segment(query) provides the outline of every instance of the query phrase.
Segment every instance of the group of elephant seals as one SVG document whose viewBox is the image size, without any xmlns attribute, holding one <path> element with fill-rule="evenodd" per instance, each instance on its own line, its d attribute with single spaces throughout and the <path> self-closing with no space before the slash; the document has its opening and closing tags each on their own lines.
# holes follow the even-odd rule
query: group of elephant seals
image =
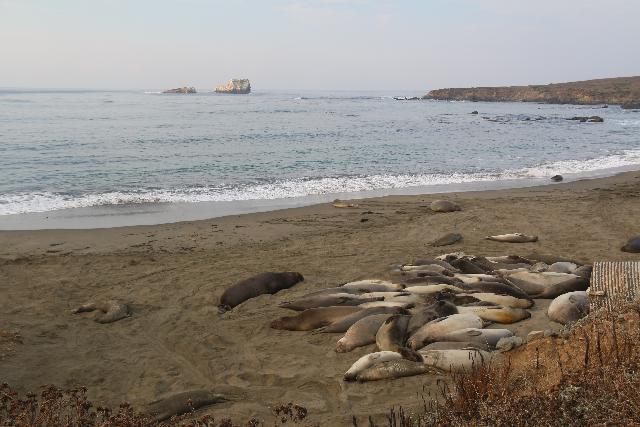
<svg viewBox="0 0 640 427">
<path fill-rule="evenodd" d="M 433 212 L 444 213 L 452 212 L 461 210 L 461 207 L 456 203 L 451 201 L 445 200 L 435 200 L 430 204 L 430 208 Z"/>
<path fill-rule="evenodd" d="M 625 252 L 636 253 L 640 253 L 640 235 L 638 235 L 633 237 L 620 249 Z"/>
<path fill-rule="evenodd" d="M 93 302 L 87 303 L 71 311 L 75 314 L 86 312 L 91 312 L 97 310 L 104 314 L 98 314 L 94 320 L 99 323 L 111 323 L 130 316 L 131 312 L 128 304 L 122 302 L 117 300 L 109 300 L 96 303 Z"/>
<path fill-rule="evenodd" d="M 265 294 L 274 294 L 283 289 L 287 289 L 304 280 L 304 277 L 299 272 L 265 272 L 241 281 L 233 285 L 225 290 L 220 299 L 219 310 L 222 313 L 231 309 L 249 299 Z"/>
<path fill-rule="evenodd" d="M 564 325 L 576 322 L 587 315 L 590 307 L 589 298 L 586 291 L 576 291 L 563 294 L 554 299 L 549 306 L 547 314 L 550 319 Z"/>
<path fill-rule="evenodd" d="M 430 242 L 430 246 L 434 247 L 438 247 L 451 245 L 456 243 L 462 240 L 463 236 L 458 233 L 449 233 L 445 235 L 434 240 L 434 241 Z"/>
<path fill-rule="evenodd" d="M 508 234 L 489 236 L 485 237 L 486 240 L 490 240 L 494 241 L 512 243 L 520 243 L 537 242 L 539 237 L 531 235 L 527 235 L 520 233 L 512 233 Z"/>
<path fill-rule="evenodd" d="M 202 407 L 226 401 L 227 400 L 223 395 L 210 392 L 206 390 L 193 390 L 174 394 L 159 400 L 154 401 L 147 406 L 146 412 L 153 416 L 154 420 L 160 422 L 167 420 L 174 416 L 177 416 L 189 413 Z"/>
</svg>

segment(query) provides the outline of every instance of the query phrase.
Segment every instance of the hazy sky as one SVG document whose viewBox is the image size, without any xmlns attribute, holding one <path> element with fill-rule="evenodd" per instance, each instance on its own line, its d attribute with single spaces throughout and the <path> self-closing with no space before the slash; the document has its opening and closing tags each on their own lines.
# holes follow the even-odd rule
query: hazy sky
<svg viewBox="0 0 640 427">
<path fill-rule="evenodd" d="M 133 89 L 160 89 L 191 84 L 204 91 L 233 77 L 251 78 L 253 89 L 426 89 L 455 86 L 545 83 L 604 77 L 640 75 L 640 0 L 417 0 L 413 1 L 333 0 L 0 0 L 0 87 L 112 88 Z"/>
</svg>

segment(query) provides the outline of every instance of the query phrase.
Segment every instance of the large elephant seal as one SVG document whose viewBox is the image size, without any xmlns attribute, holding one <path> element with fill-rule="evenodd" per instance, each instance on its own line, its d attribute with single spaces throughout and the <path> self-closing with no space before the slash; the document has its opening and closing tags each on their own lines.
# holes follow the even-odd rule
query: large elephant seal
<svg viewBox="0 0 640 427">
<path fill-rule="evenodd" d="M 387 361 L 369 368 L 361 372 L 356 377 L 356 381 L 361 382 L 374 381 L 388 379 L 393 379 L 424 374 L 430 372 L 430 368 L 421 362 L 412 361 L 405 359 L 396 359 L 398 360 Z"/>
<path fill-rule="evenodd" d="M 265 294 L 274 294 L 281 290 L 289 288 L 304 280 L 303 276 L 299 273 L 295 272 L 266 272 L 241 281 L 233 285 L 225 290 L 220 299 L 219 310 L 222 312 L 229 310 L 247 300 Z"/>
<path fill-rule="evenodd" d="M 441 213 L 445 213 L 457 211 L 461 211 L 461 207 L 456 203 L 451 201 L 445 200 L 434 200 L 430 205 L 430 209 L 434 212 Z"/>
<path fill-rule="evenodd" d="M 422 310 L 414 314 L 409 321 L 407 329 L 407 336 L 411 336 L 419 329 L 426 324 L 436 319 L 458 313 L 458 310 L 456 306 L 450 302 L 445 300 L 439 300 L 426 307 Z"/>
<path fill-rule="evenodd" d="M 438 341 L 440 342 L 435 342 L 428 345 L 419 350 L 421 352 L 432 350 L 442 350 L 465 349 L 477 349 L 487 351 L 491 350 L 488 345 L 476 342 L 464 341 Z"/>
<path fill-rule="evenodd" d="M 487 363 L 492 359 L 493 353 L 475 349 L 463 349 L 457 350 L 428 350 L 419 352 L 423 358 L 425 365 L 434 367 L 443 371 L 458 372 L 468 371 Z"/>
<path fill-rule="evenodd" d="M 324 307 L 308 309 L 295 316 L 288 316 L 282 317 L 271 322 L 270 328 L 295 331 L 308 331 L 329 325 L 344 318 L 349 315 L 362 311 L 363 309 L 359 307 L 347 306 L 339 306 L 335 307 Z"/>
<path fill-rule="evenodd" d="M 446 291 L 453 293 L 461 293 L 465 291 L 461 288 L 453 285 L 443 284 L 429 284 L 427 285 L 420 285 L 408 286 L 405 290 L 411 293 L 424 295 L 435 294 L 439 292 Z"/>
<path fill-rule="evenodd" d="M 400 307 L 378 307 L 366 308 L 358 307 L 362 309 L 333 322 L 327 326 L 319 329 L 317 332 L 326 333 L 344 333 L 354 324 L 358 321 L 369 316 L 379 314 L 408 314 L 408 311 Z"/>
<path fill-rule="evenodd" d="M 640 235 L 637 235 L 628 240 L 628 242 L 620 249 L 625 252 L 636 253 L 640 253 Z"/>
<path fill-rule="evenodd" d="M 548 299 L 552 299 L 569 292 L 580 291 L 586 291 L 589 286 L 589 281 L 582 277 L 577 277 L 577 278 L 564 282 L 553 285 L 548 287 L 542 292 L 538 294 L 532 296 L 533 298 Z"/>
<path fill-rule="evenodd" d="M 356 348 L 372 344 L 376 342 L 376 335 L 384 321 L 394 314 L 388 313 L 386 314 L 377 314 L 367 316 L 357 321 L 351 326 L 347 330 L 344 335 L 337 343 L 335 351 L 339 353 L 349 352 Z"/>
<path fill-rule="evenodd" d="M 484 320 L 504 324 L 511 324 L 531 317 L 531 313 L 523 308 L 517 308 L 498 306 L 470 306 L 466 307 L 459 307 L 458 309 L 459 313 L 471 313 L 475 314 Z"/>
<path fill-rule="evenodd" d="M 471 313 L 455 314 L 445 317 L 437 319 L 428 323 L 419 329 L 411 336 L 407 342 L 407 347 L 416 350 L 434 341 L 439 341 L 441 337 L 450 332 L 465 328 L 481 328 L 485 325 L 480 317 Z"/>
<path fill-rule="evenodd" d="M 589 302 L 589 298 L 586 291 L 577 291 L 566 293 L 555 298 L 549 306 L 547 314 L 550 319 L 564 325 L 575 322 L 586 316 L 589 312 L 590 305 Z"/>
<path fill-rule="evenodd" d="M 204 390 L 195 390 L 174 394 L 155 401 L 149 404 L 146 409 L 146 412 L 153 416 L 154 420 L 160 422 L 164 421 L 174 416 L 182 415 L 203 407 L 228 400 L 223 395 L 217 394 Z"/>
<path fill-rule="evenodd" d="M 438 247 L 451 245 L 456 243 L 462 240 L 463 236 L 458 233 L 448 233 L 430 242 L 430 246 L 434 247 Z"/>
<path fill-rule="evenodd" d="M 453 331 L 442 336 L 441 339 L 442 342 L 463 342 L 476 344 L 480 346 L 485 346 L 489 349 L 495 349 L 497 344 L 501 338 L 514 336 L 515 335 L 512 331 L 505 329 L 489 329 L 467 328 Z"/>
<path fill-rule="evenodd" d="M 363 293 L 366 292 L 385 292 L 398 291 L 402 290 L 404 286 L 400 284 L 395 284 L 391 282 L 387 281 L 373 279 L 363 280 L 345 283 L 339 287 L 346 289 L 351 289 L 356 290 Z"/>
<path fill-rule="evenodd" d="M 296 311 L 303 311 L 312 308 L 335 306 L 356 306 L 368 302 L 383 301 L 385 297 L 363 297 L 356 295 L 345 293 L 338 294 L 317 295 L 308 297 L 303 297 L 293 301 L 289 301 L 279 304 L 279 307 Z"/>
<path fill-rule="evenodd" d="M 392 360 L 403 359 L 402 355 L 398 353 L 390 351 L 384 351 L 367 354 L 359 359 L 348 369 L 344 375 L 344 381 L 354 381 L 359 373 L 377 364 Z"/>
<path fill-rule="evenodd" d="M 381 351 L 394 351 L 402 354 L 405 359 L 411 360 L 416 362 L 421 361 L 421 357 L 414 351 L 405 347 L 407 328 L 409 322 L 410 316 L 404 315 L 393 315 L 386 320 L 380 327 L 376 335 L 376 344 L 380 352 Z"/>
<path fill-rule="evenodd" d="M 515 272 L 505 276 L 508 282 L 516 286 L 530 296 L 537 295 L 545 291 L 548 287 L 571 281 L 579 276 L 573 274 L 549 272 Z"/>
<path fill-rule="evenodd" d="M 466 290 L 471 292 L 470 295 L 482 301 L 485 301 L 509 307 L 520 308 L 530 308 L 534 303 L 533 299 L 519 288 L 501 283 L 497 282 L 481 282 L 466 284 L 462 287 Z"/>
<path fill-rule="evenodd" d="M 71 312 L 75 314 L 86 312 L 91 312 L 97 310 L 101 313 L 96 316 L 94 320 L 99 323 L 105 324 L 114 322 L 130 316 L 131 314 L 129 306 L 121 301 L 115 300 L 108 300 L 96 303 L 92 302 L 84 304 Z"/>
<path fill-rule="evenodd" d="M 510 234 L 497 235 L 489 236 L 485 237 L 485 239 L 499 242 L 516 243 L 520 243 L 537 242 L 539 237 L 532 235 L 527 235 L 520 233 L 512 233 Z"/>
</svg>

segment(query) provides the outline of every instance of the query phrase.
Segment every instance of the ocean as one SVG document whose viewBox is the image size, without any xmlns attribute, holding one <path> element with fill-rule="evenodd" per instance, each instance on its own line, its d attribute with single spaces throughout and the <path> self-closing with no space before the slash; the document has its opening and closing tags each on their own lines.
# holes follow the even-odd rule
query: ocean
<svg viewBox="0 0 640 427">
<path fill-rule="evenodd" d="M 417 96 L 425 91 L 383 92 L 347 92 L 257 91 L 249 95 L 225 95 L 209 93 L 178 95 L 139 91 L 0 90 L 0 228 L 75 228 L 146 224 L 206 218 L 359 197 L 513 187 L 549 183 L 549 176 L 562 173 L 568 181 L 634 169 L 640 165 L 640 113 L 617 107 L 530 104 L 526 103 L 485 103 L 395 100 L 392 96 Z M 605 123 L 580 123 L 566 118 L 596 115 L 603 117 Z"/>
</svg>

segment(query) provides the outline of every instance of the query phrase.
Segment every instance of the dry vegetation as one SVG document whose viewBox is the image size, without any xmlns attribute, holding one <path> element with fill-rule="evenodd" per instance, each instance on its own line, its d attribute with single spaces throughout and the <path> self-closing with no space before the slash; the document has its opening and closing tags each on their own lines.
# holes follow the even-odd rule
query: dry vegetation
<svg viewBox="0 0 640 427">
<path fill-rule="evenodd" d="M 542 338 L 512 352 L 505 363 L 481 367 L 470 373 L 456 376 L 449 385 L 443 385 L 440 399 L 424 399 L 424 408 L 418 413 L 407 414 L 402 408 L 390 411 L 385 421 L 353 419 L 353 425 L 424 426 L 490 426 L 513 425 L 559 426 L 580 425 L 632 425 L 640 423 L 640 302 L 625 307 L 620 313 L 599 312 L 579 323 L 559 337 Z M 136 412 L 126 403 L 114 411 L 94 406 L 87 399 L 85 389 L 63 391 L 51 386 L 44 388 L 39 395 L 30 394 L 22 398 L 5 383 L 0 388 L 0 426 L 121 426 L 125 427 L 148 426 L 249 426 L 307 424 L 307 409 L 291 403 L 273 408 L 273 418 L 267 421 L 254 419 L 237 424 L 228 419 L 217 420 L 209 416 L 194 418 L 193 414 L 158 424 L 147 416 Z"/>
</svg>

